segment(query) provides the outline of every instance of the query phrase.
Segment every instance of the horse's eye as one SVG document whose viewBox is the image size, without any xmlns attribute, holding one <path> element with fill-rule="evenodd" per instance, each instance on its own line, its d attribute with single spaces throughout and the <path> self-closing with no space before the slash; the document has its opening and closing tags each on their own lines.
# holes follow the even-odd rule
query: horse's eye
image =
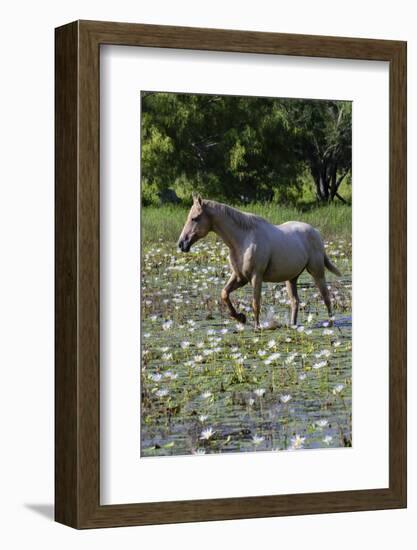
<svg viewBox="0 0 417 550">
<path fill-rule="evenodd" d="M 192 221 L 196 222 L 197 221 L 200 219 L 200 215 L 197 216 L 192 218 Z"/>
</svg>

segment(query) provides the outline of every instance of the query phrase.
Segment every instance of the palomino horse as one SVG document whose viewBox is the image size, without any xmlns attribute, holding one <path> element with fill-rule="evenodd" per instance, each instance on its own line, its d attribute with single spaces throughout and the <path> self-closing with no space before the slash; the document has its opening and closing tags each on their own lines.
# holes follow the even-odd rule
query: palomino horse
<svg viewBox="0 0 417 550">
<path fill-rule="evenodd" d="M 217 202 L 196 197 L 191 208 L 178 242 L 180 250 L 187 253 L 194 243 L 213 231 L 224 241 L 230 250 L 229 259 L 232 270 L 230 278 L 221 293 L 222 300 L 228 306 L 231 316 L 241 323 L 246 323 L 246 316 L 236 311 L 230 299 L 230 293 L 248 283 L 253 286 L 253 299 L 252 303 L 255 320 L 255 328 L 259 328 L 260 303 L 262 282 L 285 282 L 291 303 L 291 324 L 296 326 L 299 303 L 297 288 L 297 279 L 305 269 L 311 274 L 320 292 L 328 311 L 329 316 L 332 317 L 331 301 L 325 278 L 325 268 L 340 276 L 340 272 L 327 257 L 321 237 L 318 231 L 308 224 L 294 221 L 275 226 L 259 216 L 242 212 L 234 208 Z"/>
</svg>

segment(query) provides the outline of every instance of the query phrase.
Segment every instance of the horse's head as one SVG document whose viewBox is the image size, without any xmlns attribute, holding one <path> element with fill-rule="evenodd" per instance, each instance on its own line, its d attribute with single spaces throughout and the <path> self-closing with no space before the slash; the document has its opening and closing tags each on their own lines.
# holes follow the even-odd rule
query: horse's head
<svg viewBox="0 0 417 550">
<path fill-rule="evenodd" d="M 200 196 L 194 198 L 193 204 L 188 215 L 186 222 L 179 238 L 178 245 L 182 252 L 188 252 L 194 243 L 207 235 L 211 228 L 211 222 L 206 210 L 204 203 Z"/>
</svg>

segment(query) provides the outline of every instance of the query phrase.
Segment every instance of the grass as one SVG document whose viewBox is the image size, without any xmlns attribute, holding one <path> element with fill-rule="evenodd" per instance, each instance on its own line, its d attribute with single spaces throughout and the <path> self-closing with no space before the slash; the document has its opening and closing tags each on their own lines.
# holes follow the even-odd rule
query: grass
<svg viewBox="0 0 417 550">
<path fill-rule="evenodd" d="M 351 207 L 346 205 L 334 204 L 313 208 L 305 213 L 293 207 L 279 206 L 273 203 L 254 203 L 243 206 L 235 205 L 241 209 L 262 216 L 272 223 L 277 224 L 292 220 L 303 221 L 312 225 L 320 231 L 324 239 L 339 238 L 351 238 Z M 184 225 L 188 212 L 188 208 L 174 205 L 164 205 L 157 207 L 152 206 L 142 207 L 141 218 L 142 235 L 141 240 L 143 244 L 149 244 L 159 239 L 165 242 L 176 242 Z"/>
</svg>

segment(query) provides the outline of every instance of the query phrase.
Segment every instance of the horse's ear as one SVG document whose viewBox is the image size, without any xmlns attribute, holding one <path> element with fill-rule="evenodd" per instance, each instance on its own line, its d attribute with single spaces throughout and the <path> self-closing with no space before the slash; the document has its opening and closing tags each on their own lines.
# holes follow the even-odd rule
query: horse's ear
<svg viewBox="0 0 417 550">
<path fill-rule="evenodd" d="M 200 194 L 197 194 L 193 195 L 193 200 L 195 204 L 202 208 L 203 204 L 203 201 Z"/>
</svg>

